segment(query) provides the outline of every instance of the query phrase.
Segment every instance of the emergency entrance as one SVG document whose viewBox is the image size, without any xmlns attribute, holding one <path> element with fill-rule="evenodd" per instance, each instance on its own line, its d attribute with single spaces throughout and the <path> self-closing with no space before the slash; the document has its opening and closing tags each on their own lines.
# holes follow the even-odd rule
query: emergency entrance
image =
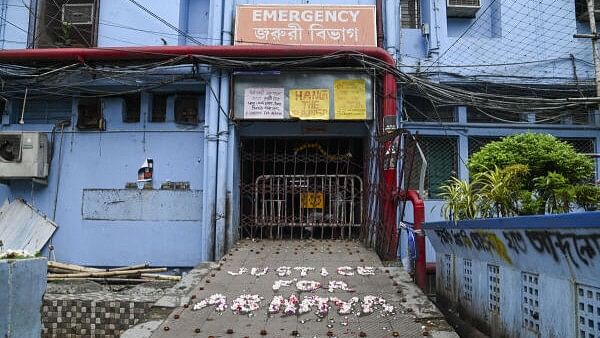
<svg viewBox="0 0 600 338">
<path fill-rule="evenodd" d="M 240 234 L 242 238 L 315 238 L 326 239 L 359 237 L 364 218 L 364 185 L 363 181 L 365 140 L 360 138 L 254 138 L 241 139 L 241 202 Z"/>
</svg>

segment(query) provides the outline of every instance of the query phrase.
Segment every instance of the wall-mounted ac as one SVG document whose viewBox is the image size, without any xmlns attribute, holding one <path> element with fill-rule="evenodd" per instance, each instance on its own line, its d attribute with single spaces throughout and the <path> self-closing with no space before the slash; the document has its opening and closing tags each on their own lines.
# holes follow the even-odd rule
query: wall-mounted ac
<svg viewBox="0 0 600 338">
<path fill-rule="evenodd" d="M 99 0 L 37 0 L 38 13 L 36 19 L 35 48 L 78 47 L 94 47 L 97 43 L 98 17 Z"/>
<path fill-rule="evenodd" d="M 67 22 L 73 25 L 91 25 L 94 21 L 94 3 L 80 4 L 73 4 L 69 3 L 62 5 L 62 22 Z"/>
<path fill-rule="evenodd" d="M 48 147 L 49 147 L 47 135 L 45 133 L 33 132 L 0 132 L 0 179 L 47 179 L 49 167 Z"/>
<path fill-rule="evenodd" d="M 475 17 L 477 12 L 481 6 L 480 0 L 447 0 L 447 17 L 462 17 L 471 18 Z"/>
</svg>

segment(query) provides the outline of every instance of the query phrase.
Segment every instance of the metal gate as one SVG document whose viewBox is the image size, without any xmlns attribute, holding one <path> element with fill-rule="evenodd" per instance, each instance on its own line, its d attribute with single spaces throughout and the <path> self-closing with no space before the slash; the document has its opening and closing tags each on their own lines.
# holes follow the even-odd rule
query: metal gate
<svg viewBox="0 0 600 338">
<path fill-rule="evenodd" d="M 270 238 L 283 238 L 282 228 L 287 227 L 300 227 L 310 231 L 314 238 L 313 227 L 331 227 L 330 235 L 333 239 L 334 234 L 338 233 L 341 238 L 352 236 L 353 227 L 357 235 L 357 230 L 362 224 L 362 179 L 355 175 L 266 175 L 257 177 L 255 185 L 255 214 L 254 225 L 260 228 L 261 237 L 265 235 L 261 232 L 267 229 Z M 323 238 L 325 232 L 321 230 L 319 237 Z M 304 236 L 304 231 L 300 231 L 300 238 Z"/>
<path fill-rule="evenodd" d="M 273 139 L 247 139 L 242 142 L 241 221 L 241 237 L 264 238 L 350 238 L 359 236 L 363 223 L 363 183 L 362 179 L 363 163 L 362 145 L 364 141 L 360 139 L 324 139 L 311 142 L 300 139 L 277 140 Z"/>
</svg>

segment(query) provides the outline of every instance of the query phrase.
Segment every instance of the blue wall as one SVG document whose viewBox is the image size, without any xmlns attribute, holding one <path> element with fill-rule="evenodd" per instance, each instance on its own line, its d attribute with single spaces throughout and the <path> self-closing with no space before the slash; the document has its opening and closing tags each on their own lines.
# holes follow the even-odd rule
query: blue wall
<svg viewBox="0 0 600 338">
<path fill-rule="evenodd" d="M 20 0 L 2 0 L 0 3 L 0 49 L 13 49 L 26 48 L 28 39 L 29 11 Z"/>
<path fill-rule="evenodd" d="M 471 320 L 491 336 L 522 337 L 593 337 L 600 333 L 600 318 L 597 305 L 600 298 L 600 245 L 600 212 L 561 215 L 533 216 L 465 221 L 461 221 L 456 224 L 444 222 L 425 224 L 425 230 L 437 253 L 437 286 L 438 300 L 448 303 L 459 311 L 461 318 Z"/>
<path fill-rule="evenodd" d="M 64 133 L 62 169 L 57 170 L 58 155 L 53 161 L 49 186 L 45 187 L 23 182 L 11 183 L 9 189 L 0 189 L 0 199 L 22 197 L 52 216 L 57 198 L 56 221 L 61 227 L 54 237 L 57 259 L 94 265 L 121 265 L 149 259 L 154 264 L 173 265 L 193 265 L 212 256 L 214 216 L 218 212 L 215 201 L 229 198 L 235 206 L 238 195 L 237 168 L 237 147 L 240 135 L 255 135 L 266 131 L 275 136 L 288 132 L 287 125 L 274 130 L 264 125 L 240 129 L 235 125 L 219 119 L 221 111 L 228 111 L 229 75 L 216 72 L 208 80 L 207 95 L 198 106 L 206 108 L 204 125 L 191 130 L 172 123 L 121 123 L 121 99 L 105 99 L 105 113 L 108 121 L 107 132 L 79 132 L 70 126 Z M 385 0 L 384 5 L 385 48 L 397 59 L 402 70 L 412 73 L 418 69 L 451 71 L 472 75 L 482 70 L 475 68 L 440 68 L 445 64 L 499 63 L 547 59 L 552 61 L 523 65 L 493 67 L 494 73 L 511 75 L 523 73 L 553 77 L 573 74 L 571 61 L 563 58 L 572 52 L 577 60 L 577 74 L 581 80 L 593 78 L 589 41 L 574 39 L 571 35 L 585 30 L 585 25 L 575 20 L 573 0 L 543 0 L 532 5 L 532 1 L 484 0 L 475 19 L 447 18 L 444 0 L 421 0 L 421 22 L 429 24 L 430 35 L 424 36 L 420 29 L 399 29 L 401 10 L 396 0 Z M 234 6 L 238 4 L 350 4 L 373 5 L 375 0 L 242 0 L 220 1 L 200 0 L 147 0 L 139 2 L 186 34 L 182 34 L 126 1 L 100 0 L 98 46 L 115 46 L 195 44 L 187 34 L 205 44 L 230 44 Z M 123 189 L 125 183 L 134 181 L 137 168 L 146 157 L 154 157 L 156 167 L 155 187 L 165 180 L 190 181 L 192 190 L 202 191 L 202 220 L 172 221 L 95 221 L 82 219 L 82 194 L 84 189 Z M 466 107 L 457 107 L 457 122 L 447 123 L 402 121 L 402 126 L 420 134 L 458 137 L 458 175 L 467 179 L 468 139 L 473 136 L 501 136 L 528 130 L 551 133 L 561 137 L 583 137 L 596 139 L 596 149 L 600 142 L 599 126 L 482 124 L 467 123 Z M 0 38 L 0 48 L 25 48 L 27 41 L 27 28 L 33 24 L 21 0 L 0 0 L 0 8 L 5 8 L 4 19 L 15 25 L 5 23 Z M 440 220 L 441 201 L 429 199 L 426 203 L 426 220 Z M 233 242 L 238 215 L 234 211 L 224 228 L 230 235 L 226 241 Z M 226 173 L 226 184 L 215 183 L 217 166 Z M 50 131 L 52 126 L 26 124 L 23 129 Z M 345 135 L 345 131 L 331 129 L 329 136 Z M 1 130 L 21 130 L 18 125 L 9 125 Z M 301 133 L 300 125 L 295 125 L 291 132 Z M 429 248 L 428 255 L 434 260 L 434 252 Z M 59 171 L 61 184 L 57 188 Z M 400 251 L 406 255 L 406 245 Z M 358 135 L 365 131 L 356 129 Z"/>
<path fill-rule="evenodd" d="M 159 190 L 161 182 L 170 181 L 189 181 L 192 190 L 202 190 L 203 150 L 203 131 L 201 125 L 194 127 L 177 125 L 173 122 L 172 109 L 168 109 L 170 122 L 159 123 L 143 122 L 148 119 L 147 108 L 142 110 L 141 123 L 122 123 L 121 98 L 104 99 L 104 115 L 107 122 L 106 131 L 96 132 L 79 131 L 71 125 L 63 133 L 56 132 L 54 147 L 55 154 L 50 167 L 49 186 L 33 184 L 29 181 L 12 181 L 9 186 L 13 196 L 23 198 L 55 220 L 59 227 L 53 238 L 56 258 L 61 261 L 101 266 L 123 265 L 148 261 L 153 265 L 192 266 L 208 257 L 201 220 L 180 221 L 182 210 L 173 208 L 170 214 L 153 220 L 151 215 L 143 221 L 106 221 L 82 220 L 82 198 L 84 189 L 124 189 L 127 182 L 136 182 L 137 170 L 146 158 L 154 158 L 154 188 Z M 51 131 L 52 126 L 26 125 L 22 129 Z M 143 205 L 146 209 L 155 208 L 151 203 L 161 203 L 161 200 L 152 200 Z M 2 130 L 21 130 L 19 124 L 2 128 Z M 62 164 L 60 163 L 61 137 L 62 141 Z M 102 206 L 85 205 L 86 208 L 97 208 Z M 60 186 L 56 186 L 60 176 Z"/>
</svg>

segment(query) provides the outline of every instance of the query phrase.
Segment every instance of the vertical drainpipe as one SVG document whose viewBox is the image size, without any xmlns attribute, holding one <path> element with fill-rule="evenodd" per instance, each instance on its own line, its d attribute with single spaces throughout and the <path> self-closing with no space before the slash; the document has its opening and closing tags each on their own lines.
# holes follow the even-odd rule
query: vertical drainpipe
<svg viewBox="0 0 600 338">
<path fill-rule="evenodd" d="M 227 219 L 230 211 L 227 205 L 230 201 L 228 198 L 228 167 L 234 164 L 228 162 L 229 120 L 228 116 L 229 112 L 229 74 L 223 71 L 220 74 L 219 105 L 217 110 L 218 120 L 218 147 L 216 168 L 217 172 L 216 178 L 217 182 L 216 189 L 216 210 L 215 247 L 215 260 L 223 256 L 226 249 L 227 233 L 232 224 L 227 224 Z M 232 0 L 225 0 L 223 2 L 221 40 L 223 45 L 227 45 L 231 44 L 231 35 L 230 35 L 232 19 Z"/>
<path fill-rule="evenodd" d="M 227 195 L 226 234 L 226 250 L 230 249 L 233 245 L 236 238 L 237 227 L 235 227 L 238 218 L 236 217 L 239 203 L 235 203 L 240 192 L 234 188 L 234 177 L 240 170 L 236 167 L 239 163 L 237 159 L 237 138 L 235 125 L 230 118 L 228 122 L 229 131 L 228 135 L 227 152 L 228 163 L 227 172 Z M 233 21 L 235 10 L 235 0 L 226 0 L 224 11 L 224 27 L 223 44 L 228 45 L 232 44 L 233 38 Z M 226 86 L 222 87 L 222 93 L 225 89 L 228 93 L 227 100 L 230 105 L 232 73 L 229 73 L 227 79 Z M 229 105 L 229 111 L 232 111 L 232 107 Z"/>
<path fill-rule="evenodd" d="M 207 144 L 204 156 L 206 163 L 205 181 L 203 187 L 204 191 L 203 208 L 203 224 L 206 243 L 207 260 L 212 260 L 217 259 L 214 255 L 215 251 L 216 217 L 216 197 L 217 165 L 219 109 L 219 71 L 211 70 L 210 78 L 206 86 L 207 105 L 205 121 L 205 140 Z M 209 33 L 210 42 L 220 44 L 222 25 L 222 1 L 218 0 L 212 0 L 210 6 Z"/>
</svg>

